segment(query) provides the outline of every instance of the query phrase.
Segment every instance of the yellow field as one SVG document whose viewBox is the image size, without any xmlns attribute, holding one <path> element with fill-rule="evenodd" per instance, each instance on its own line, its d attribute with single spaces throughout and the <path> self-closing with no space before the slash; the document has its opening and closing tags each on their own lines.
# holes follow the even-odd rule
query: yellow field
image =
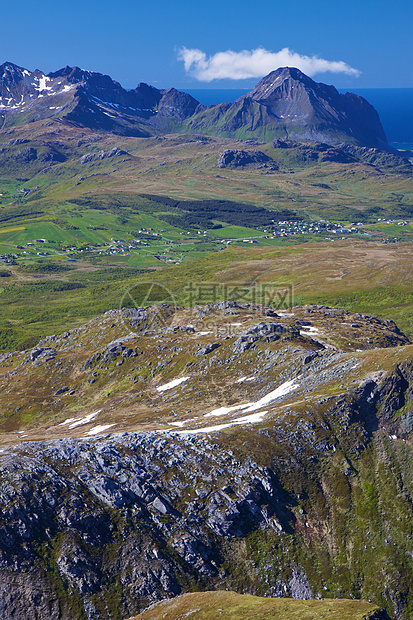
<svg viewBox="0 0 413 620">
<path fill-rule="evenodd" d="M 0 230 L 0 234 L 5 233 L 18 231 L 23 230 L 27 229 L 26 228 L 25 226 L 19 226 L 17 227 L 12 227 L 5 229 Z"/>
</svg>

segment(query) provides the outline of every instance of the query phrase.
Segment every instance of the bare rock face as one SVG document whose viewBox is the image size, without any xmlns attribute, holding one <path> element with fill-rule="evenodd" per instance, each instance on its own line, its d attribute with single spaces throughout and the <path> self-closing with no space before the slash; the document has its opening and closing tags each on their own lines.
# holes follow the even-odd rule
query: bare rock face
<svg viewBox="0 0 413 620">
<path fill-rule="evenodd" d="M 47 75 L 38 70 L 33 72 L 11 63 L 4 63 L 0 68 L 0 104 L 5 126 L 20 124 L 21 112 L 25 111 L 27 122 L 47 118 L 63 118 L 67 121 L 90 128 L 112 132 L 116 134 L 144 137 L 158 132 L 160 128 L 170 133 L 169 120 L 182 122 L 197 110 L 201 111 L 205 108 L 190 95 L 173 89 L 161 90 L 140 82 L 134 90 L 126 90 L 109 76 L 68 66 Z"/>
<path fill-rule="evenodd" d="M 291 410 L 280 410 L 280 421 L 254 434 L 249 431 L 237 448 L 218 437 L 149 432 L 116 434 L 88 440 L 65 439 L 21 444 L 0 451 L 0 609 L 3 620 L 87 618 L 91 620 L 129 617 L 156 601 L 175 596 L 190 589 L 237 588 L 241 569 L 242 587 L 258 594 L 309 599 L 324 595 L 323 576 L 313 570 L 319 556 L 333 568 L 340 559 L 327 555 L 321 527 L 351 484 L 356 486 L 363 461 L 379 425 L 393 425 L 393 432 L 408 432 L 406 423 L 396 426 L 391 414 L 403 407 L 413 388 L 412 365 L 404 364 L 383 381 L 379 376 L 369 377 L 351 393 L 329 396 L 312 403 L 313 419 L 296 419 L 291 425 Z M 390 610 L 394 602 L 400 610 L 391 617 L 404 620 L 403 603 L 408 595 L 409 573 L 400 577 L 404 590 L 396 596 L 397 584 L 385 592 Z M 281 335 L 264 323 L 257 324 L 248 335 L 270 339 Z M 399 531 L 397 518 L 394 526 L 390 513 L 385 517 L 387 538 Z M 344 485 L 343 495 L 329 491 L 330 484 Z M 356 513 L 365 509 L 355 493 Z M 386 572 L 379 579 L 377 594 L 381 594 Z M 397 554 L 407 553 L 400 541 Z M 330 475 L 338 466 L 335 483 Z M 321 492 L 321 479 L 326 486 Z"/>
<path fill-rule="evenodd" d="M 388 147 L 389 152 L 376 148 L 360 146 L 343 142 L 343 143 L 333 145 L 322 142 L 309 141 L 304 143 L 293 140 L 277 139 L 272 142 L 273 149 L 279 149 L 288 150 L 290 154 L 293 154 L 304 162 L 320 162 L 351 163 L 356 162 L 369 164 L 382 169 L 388 168 L 393 169 L 397 168 L 401 172 L 411 172 L 411 164 L 407 156 L 403 156 L 398 152 Z"/>
<path fill-rule="evenodd" d="M 261 322 L 244 333 L 239 336 L 235 343 L 234 349 L 234 353 L 242 353 L 253 347 L 255 343 L 259 341 L 268 342 L 273 342 L 280 339 L 282 337 L 286 340 L 293 338 L 297 338 L 299 335 L 299 329 L 295 326 L 287 327 L 283 325 L 274 323 L 269 324 Z"/>
<path fill-rule="evenodd" d="M 197 111 L 205 109 L 200 103 L 187 93 L 179 91 L 174 88 L 169 88 L 169 89 L 161 91 L 162 97 L 159 102 L 158 109 L 158 114 L 164 117 L 182 121 L 183 120 L 190 117 Z"/>
<path fill-rule="evenodd" d="M 71 440 L 28 444 L 1 455 L 0 504 L 2 508 L 0 531 L 0 574 L 2 619 L 71 618 L 75 607 L 91 618 L 110 618 L 112 612 L 107 608 L 110 582 L 115 574 L 122 584 L 119 592 L 122 618 L 136 611 L 145 604 L 181 593 L 184 581 L 195 579 L 199 584 L 216 581 L 219 575 L 219 539 L 243 537 L 260 523 L 280 527 L 285 514 L 272 483 L 270 473 L 251 461 L 241 462 L 230 452 L 220 450 L 208 441 L 144 434 L 118 435 L 114 439 L 88 442 Z"/>
</svg>

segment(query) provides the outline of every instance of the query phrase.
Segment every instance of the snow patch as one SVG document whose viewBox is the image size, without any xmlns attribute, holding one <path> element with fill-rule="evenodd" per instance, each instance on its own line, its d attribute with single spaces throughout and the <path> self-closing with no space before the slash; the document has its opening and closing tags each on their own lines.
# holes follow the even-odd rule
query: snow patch
<svg viewBox="0 0 413 620">
<path fill-rule="evenodd" d="M 225 415 L 231 412 L 231 411 L 235 411 L 240 409 L 244 409 L 251 406 L 253 404 L 251 403 L 247 403 L 245 404 L 229 407 L 221 407 L 214 410 L 206 414 L 204 414 L 204 417 L 220 416 Z"/>
<path fill-rule="evenodd" d="M 205 414 L 204 417 L 218 416 L 226 414 L 236 410 L 243 409 L 247 412 L 255 412 L 259 409 L 261 409 L 266 405 L 298 388 L 300 384 L 293 382 L 296 380 L 290 380 L 282 384 L 277 388 L 256 402 L 254 403 L 248 403 L 231 407 L 222 407 Z M 237 418 L 230 422 L 219 425 L 179 431 L 178 434 L 196 434 L 206 432 L 212 432 L 221 430 L 233 426 L 248 423 L 253 423 L 261 421 L 268 411 L 266 410 Z"/>
<path fill-rule="evenodd" d="M 80 418 L 70 418 L 60 424 L 59 425 L 59 426 L 63 426 L 69 424 L 78 420 L 80 420 Z"/>
<path fill-rule="evenodd" d="M 300 333 L 302 335 L 311 334 L 315 334 L 319 332 L 319 329 L 313 326 L 302 326 L 302 330 L 301 328 Z"/>
<path fill-rule="evenodd" d="M 274 390 L 256 402 L 251 405 L 246 411 L 249 412 L 254 411 L 263 407 L 266 405 L 298 388 L 300 386 L 294 382 L 296 380 L 291 380 L 284 383 Z"/>
<path fill-rule="evenodd" d="M 233 426 L 233 423 L 226 423 L 228 424 L 224 424 L 196 429 L 179 431 L 178 434 L 196 434 L 206 432 L 212 432 L 221 430 L 228 427 Z"/>
<path fill-rule="evenodd" d="M 176 379 L 162 386 L 160 386 L 156 388 L 158 392 L 162 392 L 173 388 L 188 380 L 191 377 L 181 377 L 183 378 Z"/>
<path fill-rule="evenodd" d="M 248 423 L 252 423 L 261 421 L 263 418 L 268 412 L 268 410 L 264 411 L 239 418 L 235 419 L 237 424 Z"/>
<path fill-rule="evenodd" d="M 36 78 L 38 82 L 38 86 L 34 88 L 40 92 L 44 90 L 52 90 L 52 88 L 48 86 L 47 85 L 48 80 L 49 82 L 52 81 L 43 74 L 42 77 L 38 78 Z"/>
<path fill-rule="evenodd" d="M 268 412 L 267 410 L 261 412 L 239 418 L 232 422 L 226 423 L 219 425 L 204 427 L 198 429 L 194 429 L 179 431 L 178 434 L 196 434 L 206 432 L 213 432 L 221 430 L 232 426 L 241 425 L 247 423 L 252 423 L 261 421 Z"/>
<path fill-rule="evenodd" d="M 97 410 L 99 411 L 89 414 L 83 418 L 79 419 L 69 426 L 69 429 L 72 429 L 78 426 L 83 425 L 88 423 L 95 417 L 99 414 L 101 410 Z"/>
<path fill-rule="evenodd" d="M 89 431 L 85 434 L 89 436 L 95 435 L 108 429 L 111 427 L 115 426 L 115 424 L 109 424 L 107 425 L 99 425 L 95 427 L 94 427 Z"/>
</svg>

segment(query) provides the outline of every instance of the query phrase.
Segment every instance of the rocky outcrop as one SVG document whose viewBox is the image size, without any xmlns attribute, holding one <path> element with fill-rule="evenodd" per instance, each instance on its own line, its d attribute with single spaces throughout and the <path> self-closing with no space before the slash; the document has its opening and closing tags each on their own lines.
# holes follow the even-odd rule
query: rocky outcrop
<svg viewBox="0 0 413 620">
<path fill-rule="evenodd" d="M 362 163 L 385 169 L 398 169 L 407 172 L 411 171 L 411 165 L 407 157 L 396 151 L 388 147 L 389 152 L 376 148 L 371 148 L 345 143 L 333 145 L 322 142 L 317 142 L 311 141 L 304 143 L 293 140 L 277 139 L 272 142 L 273 148 L 287 150 L 290 157 L 294 157 L 304 162 L 320 162 L 318 163 L 330 162 L 343 164 L 348 163 Z"/>
<path fill-rule="evenodd" d="M 300 333 L 298 328 L 294 326 L 288 327 L 282 324 L 261 322 L 248 330 L 237 339 L 234 346 L 234 353 L 242 353 L 253 347 L 256 342 L 260 341 L 269 342 L 273 342 L 279 340 L 282 336 L 284 340 L 286 340 L 299 337 Z"/>
<path fill-rule="evenodd" d="M 385 606 L 393 619 L 407 620 L 413 582 L 410 564 L 413 485 L 410 476 L 413 388 L 412 346 L 393 322 L 326 306 L 295 307 L 288 312 L 230 300 L 190 309 L 166 305 L 113 310 L 63 334 L 48 336 L 30 351 L 1 355 L 1 376 L 7 391 L 0 457 L 0 609 L 5 620 L 88 618 L 92 620 L 124 619 L 156 601 L 193 590 L 228 589 L 273 597 L 326 598 L 365 597 Z M 49 441 L 34 441 L 42 431 Z"/>
<path fill-rule="evenodd" d="M 159 115 L 166 118 L 170 118 L 178 121 L 182 121 L 188 118 L 198 111 L 205 109 L 200 103 L 187 93 L 179 91 L 174 88 L 169 88 L 169 89 L 161 91 L 162 96 L 159 102 L 157 110 Z"/>
<path fill-rule="evenodd" d="M 214 342 L 198 349 L 198 354 L 201 355 L 207 355 L 212 352 L 219 348 L 222 344 L 218 342 Z"/>
<path fill-rule="evenodd" d="M 118 148 L 115 147 L 109 151 L 103 151 L 103 150 L 98 153 L 88 153 L 82 156 L 79 160 L 81 164 L 86 164 L 92 162 L 101 161 L 105 159 L 114 157 L 123 156 L 129 156 L 129 153 Z"/>
<path fill-rule="evenodd" d="M 122 435 L 90 442 L 72 440 L 23 445 L 0 454 L 1 479 L 0 492 L 1 515 L 0 522 L 0 580 L 3 592 L 9 592 L 2 600 L 2 618 L 72 618 L 74 603 L 89 618 L 110 618 L 115 611 L 110 600 L 111 582 L 115 575 L 119 583 L 117 594 L 122 618 L 153 601 L 178 594 L 191 582 L 200 584 L 215 581 L 225 573 L 219 568 L 221 540 L 244 537 L 261 523 L 282 533 L 286 515 L 272 481 L 272 474 L 252 461 L 241 462 L 229 451 L 220 449 L 206 440 L 149 434 Z M 19 588 L 24 574 L 25 588 Z"/>
<path fill-rule="evenodd" d="M 53 358 L 57 353 L 56 349 L 49 347 L 36 347 L 31 351 L 30 356 L 31 361 L 47 361 Z"/>
<path fill-rule="evenodd" d="M 234 150 L 228 149 L 220 153 L 217 166 L 220 168 L 235 167 L 243 167 L 253 165 L 262 165 L 264 164 L 274 170 L 278 170 L 278 167 L 270 157 L 261 151 L 256 151 Z"/>
</svg>

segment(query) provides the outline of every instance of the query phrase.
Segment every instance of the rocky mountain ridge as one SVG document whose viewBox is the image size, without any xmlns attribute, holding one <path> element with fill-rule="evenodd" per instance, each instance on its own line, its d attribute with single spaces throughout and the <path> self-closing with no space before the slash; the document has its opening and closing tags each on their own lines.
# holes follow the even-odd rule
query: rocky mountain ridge
<svg viewBox="0 0 413 620">
<path fill-rule="evenodd" d="M 3 128 L 46 118 L 57 119 L 98 130 L 142 137 L 157 134 L 157 125 L 168 131 L 168 119 L 184 120 L 202 106 L 187 93 L 180 93 L 174 89 L 160 90 L 141 82 L 135 89 L 128 91 L 122 88 L 120 84 L 106 75 L 67 66 L 58 71 L 46 74 L 38 70 L 31 72 L 12 63 L 4 63 L 0 68 L 0 115 L 3 115 Z M 161 119 L 158 123 L 156 118 L 158 114 Z M 144 127 L 150 125 L 152 129 Z"/>
<path fill-rule="evenodd" d="M 6 414 L 0 424 L 2 444 L 18 440 L 21 432 L 28 438 L 83 436 L 84 426 L 75 422 L 90 419 L 90 430 L 97 423 L 117 431 L 121 428 L 128 430 L 188 428 L 195 430 L 216 421 L 232 426 L 237 423 L 245 402 L 249 406 L 292 378 L 293 371 L 299 378 L 293 392 L 279 395 L 289 400 L 309 399 L 316 383 L 320 390 L 334 390 L 350 368 L 349 381 L 363 381 L 364 373 L 377 349 L 396 352 L 411 342 L 392 322 L 343 310 L 313 307 L 297 308 L 287 314 L 230 301 L 192 309 L 166 306 L 151 308 L 113 310 L 79 328 L 44 338 L 31 350 L 0 355 L 0 378 L 7 387 L 0 398 L 0 406 Z M 186 379 L 179 389 L 157 389 L 181 378 Z M 218 413 L 205 416 L 209 409 Z M 22 426 L 22 418 L 29 421 Z"/>
<path fill-rule="evenodd" d="M 335 144 L 344 142 L 361 146 L 389 149 L 384 131 L 377 113 L 371 105 L 361 97 L 352 93 L 340 94 L 334 87 L 315 82 L 297 69 L 286 67 L 275 70 L 261 80 L 253 90 L 234 102 L 211 106 L 203 106 L 190 95 L 172 88 L 161 90 L 143 83 L 128 91 L 108 76 L 68 66 L 47 75 L 38 70 L 31 72 L 12 63 L 4 63 L 0 68 L 0 115 L 3 129 L 41 119 L 51 118 L 98 130 L 141 137 L 179 131 L 239 138 L 260 138 L 269 141 L 277 137 L 303 141 L 310 140 Z"/>
</svg>

